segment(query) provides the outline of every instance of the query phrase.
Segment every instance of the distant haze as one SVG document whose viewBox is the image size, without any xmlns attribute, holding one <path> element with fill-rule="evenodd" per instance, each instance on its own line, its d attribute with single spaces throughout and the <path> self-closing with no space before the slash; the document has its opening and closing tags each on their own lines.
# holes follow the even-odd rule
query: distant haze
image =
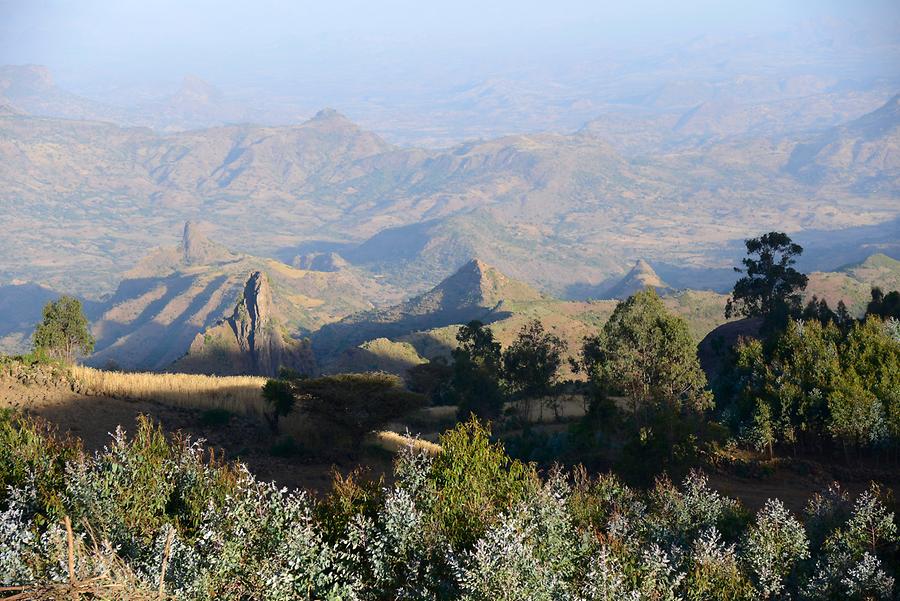
<svg viewBox="0 0 900 601">
<path fill-rule="evenodd" d="M 224 89 L 255 86 L 271 92 L 302 94 L 325 106 L 421 92 L 422 88 L 447 89 L 480 79 L 503 78 L 542 80 L 570 67 L 572 62 L 597 61 L 618 64 L 671 44 L 685 45 L 698 36 L 727 37 L 782 30 L 804 22 L 818 25 L 849 20 L 877 36 L 897 36 L 900 4 L 889 1 L 842 2 L 765 0 L 756 2 L 710 0 L 679 2 L 641 0 L 626 2 L 564 0 L 550 3 L 518 0 L 437 2 L 341 0 L 333 2 L 211 1 L 14 0 L 0 2 L 0 64 L 39 64 L 48 66 L 59 84 L 78 92 L 104 95 L 123 88 L 151 93 L 155 85 L 174 91 L 184 74 L 195 74 Z M 884 64 L 872 66 L 884 75 L 896 75 L 897 63 L 886 56 Z"/>
</svg>

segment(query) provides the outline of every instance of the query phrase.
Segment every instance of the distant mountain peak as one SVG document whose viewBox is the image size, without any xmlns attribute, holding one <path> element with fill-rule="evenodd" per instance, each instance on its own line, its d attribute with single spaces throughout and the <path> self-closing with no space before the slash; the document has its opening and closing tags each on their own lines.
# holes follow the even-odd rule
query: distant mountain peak
<svg viewBox="0 0 900 601">
<path fill-rule="evenodd" d="M 883 253 L 878 252 L 870 255 L 864 260 L 858 263 L 845 267 L 839 271 L 851 274 L 865 270 L 887 270 L 900 271 L 900 261 L 889 256 Z"/>
<path fill-rule="evenodd" d="M 220 100 L 223 95 L 220 90 L 210 83 L 195 75 L 188 74 L 183 79 L 181 87 L 175 96 L 181 100 L 189 100 L 202 102 L 206 103 Z"/>
<path fill-rule="evenodd" d="M 662 280 L 649 263 L 640 257 L 635 263 L 629 272 L 616 284 L 608 290 L 606 295 L 612 298 L 626 298 L 639 291 L 649 288 L 654 288 L 658 293 L 672 288 Z"/>
<path fill-rule="evenodd" d="M 354 123 L 342 113 L 333 108 L 327 107 L 318 111 L 309 121 L 312 122 L 333 123 L 352 124 Z"/>
<path fill-rule="evenodd" d="M 541 294 L 526 284 L 510 278 L 495 268 L 476 257 L 461 266 L 458 270 L 420 298 L 440 295 L 442 306 L 479 306 L 490 307 L 504 301 L 508 302 L 538 300 L 542 298 Z"/>
<path fill-rule="evenodd" d="M 183 261 L 186 265 L 203 265 L 232 259 L 236 256 L 224 246 L 212 241 L 201 231 L 201 227 L 197 222 L 187 221 L 184 226 L 181 246 Z"/>
</svg>

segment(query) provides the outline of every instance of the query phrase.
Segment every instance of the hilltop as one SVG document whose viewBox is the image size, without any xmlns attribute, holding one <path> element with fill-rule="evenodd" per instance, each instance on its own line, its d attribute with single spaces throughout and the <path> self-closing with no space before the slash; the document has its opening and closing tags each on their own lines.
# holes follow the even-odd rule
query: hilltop
<svg viewBox="0 0 900 601">
<path fill-rule="evenodd" d="M 809 275 L 810 280 L 805 293 L 806 298 L 810 298 L 814 295 L 826 299 L 833 309 L 840 300 L 844 302 L 852 314 L 858 316 L 863 314 L 871 297 L 871 289 L 877 285 L 885 291 L 900 290 L 900 261 L 876 252 L 860 263 L 848 266 L 836 272 L 814 272 Z"/>
<path fill-rule="evenodd" d="M 569 356 L 576 357 L 584 337 L 595 334 L 615 308 L 618 300 L 572 301 L 562 300 L 542 293 L 478 259 L 472 259 L 433 289 L 407 301 L 388 308 L 362 312 L 325 326 L 312 335 L 312 348 L 323 370 L 331 372 L 383 370 L 403 375 L 409 367 L 440 357 L 448 358 L 456 343 L 455 336 L 459 326 L 476 319 L 490 325 L 498 341 L 505 346 L 512 342 L 520 329 L 530 320 L 539 319 L 545 328 L 569 343 Z M 726 296 L 712 292 L 686 291 L 664 297 L 667 308 L 687 319 L 693 335 L 699 340 L 714 327 L 724 322 L 723 314 Z"/>
<path fill-rule="evenodd" d="M 417 331 L 464 323 L 476 319 L 488 323 L 505 314 L 506 306 L 511 303 L 539 300 L 543 295 L 527 285 L 506 276 L 496 269 L 477 259 L 473 259 L 459 268 L 454 274 L 426 292 L 394 306 L 353 314 L 335 323 L 324 326 L 312 336 L 313 348 L 317 356 L 326 361 L 340 351 L 377 338 L 393 338 Z"/>
<path fill-rule="evenodd" d="M 651 287 L 661 294 L 671 290 L 670 286 L 664 282 L 651 266 L 644 259 L 639 259 L 632 268 L 621 280 L 606 291 L 605 296 L 609 298 L 624 299 L 632 295 L 637 292 Z"/>
</svg>

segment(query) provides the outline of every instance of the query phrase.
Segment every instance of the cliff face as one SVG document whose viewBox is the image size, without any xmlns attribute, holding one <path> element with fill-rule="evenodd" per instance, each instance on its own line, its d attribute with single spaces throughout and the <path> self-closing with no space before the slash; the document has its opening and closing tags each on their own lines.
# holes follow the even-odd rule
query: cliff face
<svg viewBox="0 0 900 601">
<path fill-rule="evenodd" d="M 268 277 L 260 271 L 254 271 L 249 277 L 231 316 L 226 318 L 204 332 L 196 336 L 186 356 L 177 362 L 176 366 L 184 371 L 221 374 L 219 375 L 246 373 L 265 376 L 275 376 L 282 366 L 306 373 L 315 373 L 315 365 L 308 342 L 289 338 L 283 333 L 281 323 L 276 314 Z"/>
<path fill-rule="evenodd" d="M 281 338 L 276 331 L 277 325 L 272 315 L 272 302 L 270 285 L 267 278 L 259 271 L 251 274 L 245 285 L 244 291 L 231 316 L 227 320 L 233 332 L 240 351 L 248 355 L 255 373 L 268 373 L 278 369 L 278 365 L 272 365 L 272 354 L 279 354 Z"/>
</svg>

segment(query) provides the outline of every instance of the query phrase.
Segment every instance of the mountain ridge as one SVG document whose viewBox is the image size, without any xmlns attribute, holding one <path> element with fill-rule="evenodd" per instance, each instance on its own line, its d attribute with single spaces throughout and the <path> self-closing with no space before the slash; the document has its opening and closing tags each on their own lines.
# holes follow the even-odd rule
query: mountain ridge
<svg viewBox="0 0 900 601">
<path fill-rule="evenodd" d="M 335 323 L 325 325 L 311 336 L 314 353 L 328 362 L 336 352 L 378 338 L 392 338 L 418 331 L 476 320 L 489 322 L 507 315 L 505 305 L 514 302 L 533 301 L 545 298 L 542 294 L 523 283 L 510 278 L 477 258 L 473 258 L 457 269 L 454 273 L 426 292 L 391 307 L 371 310 L 351 315 Z"/>
</svg>

